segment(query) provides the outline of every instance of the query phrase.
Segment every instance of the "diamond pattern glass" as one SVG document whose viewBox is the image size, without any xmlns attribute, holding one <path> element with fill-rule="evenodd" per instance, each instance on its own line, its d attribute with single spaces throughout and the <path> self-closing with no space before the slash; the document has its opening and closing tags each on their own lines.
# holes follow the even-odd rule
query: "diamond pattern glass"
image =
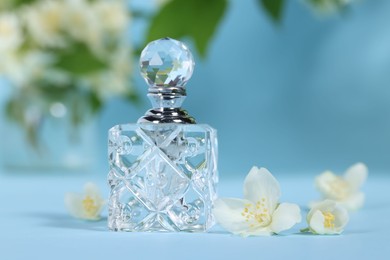
<svg viewBox="0 0 390 260">
<path fill-rule="evenodd" d="M 214 223 L 212 212 L 212 203 L 216 196 L 216 185 L 218 181 L 217 170 L 217 145 L 216 130 L 206 125 L 174 124 L 145 124 L 128 124 L 114 126 L 109 132 L 109 159 L 110 169 L 108 180 L 111 190 L 109 205 L 108 225 L 110 230 L 119 231 L 184 231 L 195 232 L 208 230 Z"/>
</svg>

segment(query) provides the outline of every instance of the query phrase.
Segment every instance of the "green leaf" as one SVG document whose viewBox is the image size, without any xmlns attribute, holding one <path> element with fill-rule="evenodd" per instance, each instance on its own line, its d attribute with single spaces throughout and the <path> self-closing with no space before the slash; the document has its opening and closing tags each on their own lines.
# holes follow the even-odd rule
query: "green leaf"
<svg viewBox="0 0 390 260">
<path fill-rule="evenodd" d="M 18 8 L 24 5 L 32 4 L 33 3 L 37 1 L 38 0 L 0 0 L 0 8 L 4 8 L 6 10 L 10 8 Z"/>
<path fill-rule="evenodd" d="M 285 2 L 284 0 L 258 0 L 261 5 L 269 16 L 273 19 L 274 22 L 279 22 L 281 21 L 284 8 Z"/>
<path fill-rule="evenodd" d="M 225 12 L 227 5 L 227 0 L 173 0 L 162 7 L 161 9 L 153 18 L 146 38 L 147 42 L 165 37 L 177 38 L 188 37 L 192 38 L 198 51 L 202 56 L 206 56 L 207 49 L 213 35 Z"/>
<path fill-rule="evenodd" d="M 137 91 L 135 90 L 133 90 L 131 91 L 125 95 L 125 98 L 135 105 L 136 106 L 142 105 L 141 104 L 141 100 Z"/>
<path fill-rule="evenodd" d="M 98 112 L 102 108 L 103 104 L 103 102 L 95 92 L 91 92 L 90 94 L 89 92 L 89 98 L 88 98 L 90 109 L 91 107 L 91 112 L 94 114 Z"/>
<path fill-rule="evenodd" d="M 60 69 L 74 74 L 83 75 L 95 72 L 97 72 L 106 68 L 107 64 L 102 61 L 95 56 L 89 49 L 85 44 L 75 44 L 74 48 L 61 50 L 56 52 L 58 59 L 54 66 Z"/>
<path fill-rule="evenodd" d="M 25 120 L 24 119 L 23 107 L 19 104 L 17 99 L 11 98 L 6 104 L 5 109 L 5 113 L 8 119 L 17 122 L 21 123 Z"/>
<path fill-rule="evenodd" d="M 15 5 L 19 5 L 30 4 L 37 1 L 38 0 L 12 0 L 11 2 L 15 3 L 13 4 Z"/>
</svg>

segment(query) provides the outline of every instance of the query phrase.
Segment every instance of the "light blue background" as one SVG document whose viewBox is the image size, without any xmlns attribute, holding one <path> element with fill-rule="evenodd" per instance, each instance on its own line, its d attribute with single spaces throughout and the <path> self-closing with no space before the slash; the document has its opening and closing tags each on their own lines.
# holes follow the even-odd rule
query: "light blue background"
<svg viewBox="0 0 390 260">
<path fill-rule="evenodd" d="M 220 150 L 220 175 L 236 174 L 243 176 L 254 165 L 264 166 L 279 172 L 309 172 L 316 173 L 329 168 L 340 172 L 354 162 L 361 161 L 367 163 L 370 169 L 377 172 L 388 172 L 390 168 L 390 1 L 382 0 L 359 1 L 353 7 L 342 14 L 323 18 L 315 16 L 306 6 L 296 1 L 288 1 L 283 22 L 277 27 L 258 7 L 257 1 L 252 0 L 230 1 L 229 9 L 209 49 L 208 56 L 204 61 L 196 56 L 197 64 L 193 78 L 188 84 L 188 97 L 184 106 L 199 122 L 207 123 L 218 129 Z M 115 124 L 136 121 L 150 105 L 145 97 L 141 108 L 135 108 L 120 101 L 112 101 L 102 115 L 100 124 L 101 160 L 105 161 L 106 129 Z M 140 94 L 146 95 L 146 85 L 137 73 L 136 80 Z M 136 41 L 139 34 L 135 33 Z"/>
<path fill-rule="evenodd" d="M 287 1 L 283 23 L 276 26 L 259 7 L 256 0 L 229 1 L 228 10 L 210 45 L 207 58 L 202 60 L 195 52 L 197 65 L 193 77 L 188 84 L 188 97 L 183 106 L 200 122 L 210 124 L 219 131 L 219 167 L 221 176 L 245 175 L 252 165 L 264 166 L 275 172 L 305 172 L 316 174 L 326 169 L 331 169 L 340 172 L 357 161 L 365 162 L 373 172 L 387 173 L 390 169 L 390 0 L 371 0 L 359 1 L 344 13 L 326 17 L 318 17 L 299 1 Z M 100 115 L 97 132 L 99 138 L 97 142 L 98 152 L 96 170 L 99 175 L 107 173 L 107 131 L 112 125 L 136 121 L 150 106 L 146 96 L 147 87 L 135 66 L 136 87 L 142 98 L 142 104 L 136 107 L 119 99 L 111 100 Z M 133 38 L 134 42 L 141 42 L 145 24 L 133 21 Z M 0 101 L 5 98 L 4 91 L 0 91 Z M 140 5 L 146 5 L 144 1 L 134 1 Z M 6 138 L 14 138 L 11 133 L 7 133 Z M 190 39 L 183 40 L 192 46 Z"/>
</svg>

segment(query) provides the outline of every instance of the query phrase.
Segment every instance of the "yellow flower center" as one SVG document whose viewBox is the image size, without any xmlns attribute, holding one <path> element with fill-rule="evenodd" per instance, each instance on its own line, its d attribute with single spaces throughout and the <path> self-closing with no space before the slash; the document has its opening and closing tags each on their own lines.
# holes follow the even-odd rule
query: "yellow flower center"
<svg viewBox="0 0 390 260">
<path fill-rule="evenodd" d="M 245 219 L 246 222 L 251 222 L 250 227 L 254 227 L 259 226 L 263 227 L 268 225 L 271 221 L 271 217 L 268 209 L 265 205 L 267 199 L 263 198 L 262 199 L 256 202 L 256 204 L 246 204 L 244 209 L 241 214 Z"/>
<path fill-rule="evenodd" d="M 337 177 L 336 179 L 331 182 L 329 184 L 333 194 L 336 198 L 341 200 L 346 198 L 350 192 L 350 187 L 348 183 L 343 179 L 341 177 Z"/>
<path fill-rule="evenodd" d="M 333 229 L 335 226 L 334 221 L 335 223 L 335 218 L 334 214 L 333 214 L 330 212 L 324 212 L 322 213 L 324 217 L 324 226 L 325 228 L 329 228 Z"/>
<path fill-rule="evenodd" d="M 95 202 L 91 197 L 87 195 L 83 201 L 82 202 L 84 208 L 86 212 L 89 216 L 93 216 L 96 215 L 97 211 L 98 211 L 98 207 Z"/>
</svg>

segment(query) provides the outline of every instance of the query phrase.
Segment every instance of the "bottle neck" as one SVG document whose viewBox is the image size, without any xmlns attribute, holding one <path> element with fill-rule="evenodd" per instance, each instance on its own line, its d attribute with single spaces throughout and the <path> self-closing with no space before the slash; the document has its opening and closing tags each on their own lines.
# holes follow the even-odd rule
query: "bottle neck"
<svg viewBox="0 0 390 260">
<path fill-rule="evenodd" d="M 185 110 L 181 109 L 182 104 L 186 97 L 186 91 L 184 87 L 174 87 L 154 86 L 149 88 L 148 97 L 152 104 L 153 109 L 148 110 L 145 115 L 138 120 L 139 123 L 144 123 L 148 122 L 153 123 L 173 123 L 192 124 L 196 124 L 195 119 L 188 114 Z"/>
</svg>

